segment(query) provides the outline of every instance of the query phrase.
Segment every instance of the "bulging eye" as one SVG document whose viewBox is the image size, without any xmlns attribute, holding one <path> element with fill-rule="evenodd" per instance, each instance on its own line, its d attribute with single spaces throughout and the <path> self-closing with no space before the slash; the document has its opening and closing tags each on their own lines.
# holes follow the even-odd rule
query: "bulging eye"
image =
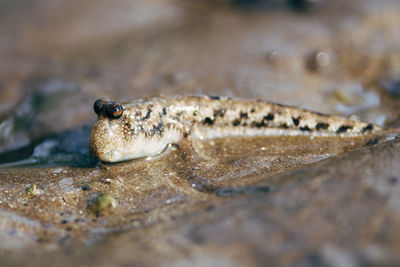
<svg viewBox="0 0 400 267">
<path fill-rule="evenodd" d="M 117 119 L 121 117 L 123 113 L 123 108 L 119 103 L 113 102 L 106 105 L 105 110 L 107 117 L 113 119 Z"/>
<path fill-rule="evenodd" d="M 106 98 L 99 98 L 101 99 L 97 99 L 94 103 L 93 108 L 96 114 L 99 115 L 102 111 L 103 108 L 105 104 L 110 102 L 110 100 Z"/>
</svg>

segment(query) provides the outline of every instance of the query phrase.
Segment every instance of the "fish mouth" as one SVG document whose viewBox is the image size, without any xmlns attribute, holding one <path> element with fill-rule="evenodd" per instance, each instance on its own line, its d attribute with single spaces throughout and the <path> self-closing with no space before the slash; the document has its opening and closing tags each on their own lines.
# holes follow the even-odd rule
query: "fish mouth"
<svg viewBox="0 0 400 267">
<path fill-rule="evenodd" d="M 104 162 L 110 162 L 108 163 L 123 161 L 126 156 L 126 150 L 123 146 L 119 145 L 120 140 L 120 136 L 118 134 L 118 129 L 116 132 L 116 128 L 115 122 L 109 120 L 105 118 L 102 118 L 95 122 L 92 128 L 90 136 L 89 149 L 92 156 Z"/>
<path fill-rule="evenodd" d="M 89 148 L 91 156 L 92 156 L 104 162 L 117 162 L 123 160 L 123 154 L 121 150 L 115 149 L 106 150 L 104 147 L 99 146 L 99 145 L 96 141 L 96 140 L 91 139 L 90 141 Z"/>
<path fill-rule="evenodd" d="M 105 151 L 108 142 L 107 137 L 103 134 L 101 133 L 106 133 L 107 136 L 110 131 L 110 125 L 108 121 L 97 120 L 95 123 L 92 127 L 90 135 L 89 145 L 89 149 L 91 156 L 98 159 L 107 161 L 107 157 Z"/>
</svg>

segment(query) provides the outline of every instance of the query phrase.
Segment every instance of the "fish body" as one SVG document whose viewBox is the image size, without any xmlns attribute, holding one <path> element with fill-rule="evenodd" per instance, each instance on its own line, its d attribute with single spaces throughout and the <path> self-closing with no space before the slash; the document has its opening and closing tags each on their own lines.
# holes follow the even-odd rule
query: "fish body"
<svg viewBox="0 0 400 267">
<path fill-rule="evenodd" d="M 95 102 L 94 108 L 99 118 L 92 128 L 90 139 L 90 151 L 96 157 L 105 162 L 116 162 L 159 154 L 170 144 L 179 143 L 183 138 L 198 139 L 202 140 L 229 137 L 272 136 L 337 136 L 343 138 L 370 135 L 382 131 L 381 127 L 370 123 L 337 116 L 332 116 L 284 105 L 269 102 L 245 100 L 216 96 L 177 96 L 173 97 L 157 97 L 120 104 L 106 99 L 100 99 Z"/>
</svg>

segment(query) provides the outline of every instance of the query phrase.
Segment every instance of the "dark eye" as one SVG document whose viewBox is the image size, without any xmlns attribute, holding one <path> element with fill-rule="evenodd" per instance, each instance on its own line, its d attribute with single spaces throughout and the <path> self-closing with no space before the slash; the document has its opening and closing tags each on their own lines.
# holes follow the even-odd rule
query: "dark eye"
<svg viewBox="0 0 400 267">
<path fill-rule="evenodd" d="M 105 104 L 110 102 L 110 100 L 106 98 L 99 98 L 101 99 L 97 99 L 94 103 L 93 108 L 96 114 L 99 115 L 101 112 Z"/>
<path fill-rule="evenodd" d="M 113 102 L 106 105 L 105 109 L 107 117 L 111 118 L 112 119 L 117 119 L 121 117 L 123 113 L 123 107 L 118 103 Z"/>
</svg>

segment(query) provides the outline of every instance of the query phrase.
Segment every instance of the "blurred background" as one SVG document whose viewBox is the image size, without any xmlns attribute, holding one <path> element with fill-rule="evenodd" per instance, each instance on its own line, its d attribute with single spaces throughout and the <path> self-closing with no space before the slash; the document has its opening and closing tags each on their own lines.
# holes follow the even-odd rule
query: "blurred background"
<svg viewBox="0 0 400 267">
<path fill-rule="evenodd" d="M 400 216 L 399 140 L 378 145 L 379 139 L 369 140 L 362 149 L 334 156 L 355 149 L 357 141 L 337 138 L 310 141 L 303 137 L 290 138 L 217 140 L 197 145 L 199 154 L 183 149 L 174 149 L 151 160 L 139 160 L 114 166 L 99 163 L 88 155 L 89 130 L 96 119 L 92 106 L 97 97 L 108 97 L 122 102 L 156 95 L 209 94 L 278 102 L 325 113 L 354 117 L 388 127 L 400 127 L 400 0 L 386 0 L 102 0 L 0 0 L 0 266 L 79 266 L 132 266 L 133 262 L 140 266 L 265 266 L 266 262 L 279 266 L 378 266 L 383 263 L 399 264 Z"/>
</svg>

